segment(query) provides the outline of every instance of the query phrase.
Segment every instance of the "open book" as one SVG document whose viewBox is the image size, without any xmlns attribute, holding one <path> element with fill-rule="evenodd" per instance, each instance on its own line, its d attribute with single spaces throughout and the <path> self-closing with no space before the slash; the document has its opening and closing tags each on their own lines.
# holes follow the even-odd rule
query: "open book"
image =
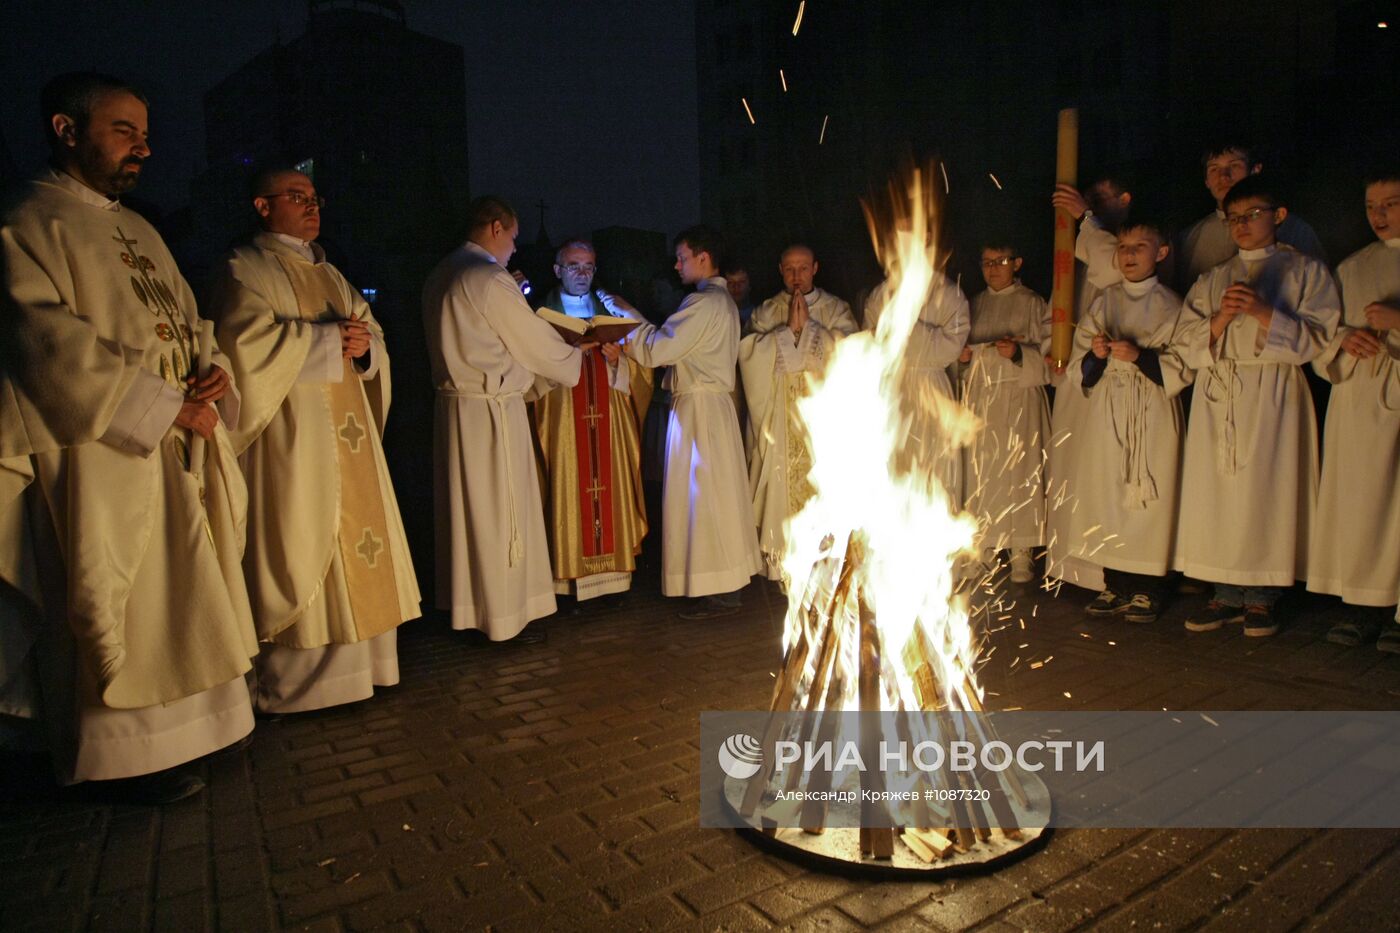
<svg viewBox="0 0 1400 933">
<path fill-rule="evenodd" d="M 618 316 L 610 315 L 597 315 L 591 318 L 575 318 L 542 306 L 535 312 L 539 317 L 552 324 L 565 341 L 574 346 L 587 342 L 608 343 L 620 340 L 626 336 L 638 326 L 639 322 Z"/>
</svg>

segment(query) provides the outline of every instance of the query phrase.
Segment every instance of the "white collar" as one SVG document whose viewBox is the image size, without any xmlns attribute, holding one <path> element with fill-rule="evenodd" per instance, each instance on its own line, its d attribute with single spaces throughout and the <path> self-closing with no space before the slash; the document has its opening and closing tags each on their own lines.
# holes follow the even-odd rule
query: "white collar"
<svg viewBox="0 0 1400 933">
<path fill-rule="evenodd" d="M 1259 261 L 1273 255 L 1277 250 L 1277 242 L 1262 248 L 1249 250 L 1243 249 L 1239 249 L 1239 255 L 1241 259 L 1247 262 Z"/>
<path fill-rule="evenodd" d="M 495 256 L 479 244 L 473 241 L 468 240 L 465 245 L 466 250 L 473 252 L 495 264 L 499 264 Z"/>
<path fill-rule="evenodd" d="M 107 211 L 119 212 L 121 208 L 120 200 L 103 195 L 64 171 L 50 168 L 49 173 L 53 182 L 76 196 L 85 203 Z"/>
<path fill-rule="evenodd" d="M 1158 277 L 1154 275 L 1138 282 L 1133 282 L 1124 278 L 1121 282 L 1126 293 L 1132 297 L 1139 298 L 1147 294 L 1155 288 L 1158 282 Z"/>
<path fill-rule="evenodd" d="M 1400 249 L 1400 238 L 1390 238 L 1382 241 L 1387 247 L 1395 249 Z"/>
<path fill-rule="evenodd" d="M 998 296 L 1008 294 L 1016 289 L 1019 284 L 1019 280 L 1013 278 L 1013 281 L 1005 288 L 999 290 L 988 286 L 987 290 L 990 294 Z"/>
<path fill-rule="evenodd" d="M 281 242 L 291 248 L 308 261 L 316 262 L 316 255 L 310 242 L 294 236 L 274 231 L 273 236 Z"/>
<path fill-rule="evenodd" d="M 1226 218 L 1226 212 L 1221 208 L 1217 208 L 1214 212 L 1217 219 L 1223 222 Z"/>
</svg>

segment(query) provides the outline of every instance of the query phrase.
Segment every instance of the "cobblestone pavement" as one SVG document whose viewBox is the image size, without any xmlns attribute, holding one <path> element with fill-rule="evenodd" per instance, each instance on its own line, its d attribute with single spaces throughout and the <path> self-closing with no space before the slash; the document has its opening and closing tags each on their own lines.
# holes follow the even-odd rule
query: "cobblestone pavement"
<svg viewBox="0 0 1400 933">
<path fill-rule="evenodd" d="M 880 928 L 945 930 L 1192 929 L 1396 929 L 1400 915 L 1400 831 L 1067 830 L 1056 833 L 1042 850 L 995 874 L 930 882 L 875 882 L 813 872 L 765 853 L 736 833 L 697 827 L 698 715 L 704 709 L 766 708 L 779 655 L 781 600 L 768 585 L 748 588 L 741 616 L 698 623 L 675 619 L 676 605 L 647 590 L 544 620 L 547 643 L 491 645 L 428 618 L 402 630 L 403 684 L 350 707 L 259 723 L 251 746 L 199 763 L 210 791 L 165 809 L 102 807 L 47 789 L 18 762 L 10 766 L 0 816 L 0 924 L 6 930 L 428 930 Z M 1030 588 L 1010 595 L 983 678 L 997 707 L 1109 709 L 1394 708 L 1400 701 L 1400 660 L 1325 643 L 1328 604 L 1297 596 L 1286 629 L 1274 639 L 1245 639 L 1237 629 L 1190 637 L 1179 626 L 1184 599 L 1153 627 L 1083 620 L 1084 594 L 1067 588 L 1055 598 Z"/>
</svg>

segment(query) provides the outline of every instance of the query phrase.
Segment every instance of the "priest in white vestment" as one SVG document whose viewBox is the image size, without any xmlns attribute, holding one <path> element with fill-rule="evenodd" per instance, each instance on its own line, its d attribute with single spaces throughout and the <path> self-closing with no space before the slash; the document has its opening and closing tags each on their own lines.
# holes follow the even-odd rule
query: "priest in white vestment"
<svg viewBox="0 0 1400 933">
<path fill-rule="evenodd" d="M 1051 317 L 1047 303 L 1015 277 L 1023 261 L 1012 246 L 987 246 L 981 253 L 981 271 L 987 286 L 972 302 L 969 337 L 958 360 L 962 403 L 982 421 L 982 428 L 963 451 L 963 494 L 965 507 L 978 521 L 983 568 L 991 564 L 997 551 L 1011 549 L 1011 582 L 1024 583 L 1033 580 L 1031 549 L 1045 544 L 1045 482 L 1046 452 L 1050 435 L 1050 414 L 1046 389 L 1050 376 L 1046 355 L 1049 350 Z"/>
<path fill-rule="evenodd" d="M 848 303 L 815 286 L 814 278 L 820 266 L 809 246 L 792 245 L 781 254 L 779 267 L 785 290 L 764 302 L 752 315 L 749 333 L 739 341 L 739 364 L 749 416 L 745 442 L 749 473 L 749 490 L 767 578 L 781 581 L 785 543 L 784 526 L 813 493 L 807 478 L 812 463 L 809 442 L 796 402 L 806 394 L 808 381 L 822 372 L 837 340 L 859 329 Z"/>
<path fill-rule="evenodd" d="M 1183 292 L 1190 289 L 1201 276 L 1216 266 L 1233 258 L 1238 250 L 1226 223 L 1223 199 L 1235 183 L 1263 169 L 1262 162 L 1253 155 L 1248 146 L 1230 142 L 1211 148 L 1203 157 L 1205 185 L 1215 200 L 1215 209 L 1180 234 L 1175 261 L 1177 289 Z M 1311 226 L 1291 211 L 1275 232 L 1277 241 L 1325 262 L 1326 258 L 1321 242 Z"/>
<path fill-rule="evenodd" d="M 1378 648 L 1400 653 L 1400 627 L 1389 624 L 1400 583 L 1400 487 L 1395 474 L 1400 461 L 1400 174 L 1370 182 L 1365 191 L 1367 217 L 1378 239 L 1343 261 L 1336 270 L 1343 304 L 1343 323 L 1330 345 L 1312 364 L 1316 372 L 1333 384 L 1326 417 L 1316 521 L 1310 536 L 1307 589 L 1341 597 L 1349 613 L 1327 634 L 1330 641 L 1350 645 L 1365 643 L 1385 631 Z"/>
<path fill-rule="evenodd" d="M 682 232 L 676 239 L 676 268 L 683 282 L 696 288 L 660 327 L 643 322 L 624 343 L 627 355 L 648 367 L 671 366 L 665 385 L 673 399 L 668 426 L 662 509 L 662 591 L 666 596 L 708 597 L 680 616 L 699 620 L 729 614 L 739 607 L 739 592 L 763 568 L 749 500 L 743 448 L 733 398 L 739 340 L 739 319 L 735 305 L 718 270 L 719 235 L 699 225 Z"/>
<path fill-rule="evenodd" d="M 1317 429 L 1311 396 L 1301 367 L 1322 353 L 1333 340 L 1340 316 L 1340 300 L 1331 274 L 1322 263 L 1274 240 L 1274 232 L 1287 210 L 1260 175 L 1238 182 L 1224 201 L 1239 254 L 1200 278 L 1185 299 L 1181 334 L 1182 358 L 1197 373 L 1185 447 L 1176 569 L 1215 584 L 1214 599 L 1184 622 L 1188 631 L 1208 631 L 1242 620 L 1246 636 L 1265 637 L 1278 632 L 1273 606 L 1283 589 L 1307 577 L 1308 538 L 1312 528 L 1318 481 Z"/>
<path fill-rule="evenodd" d="M 115 77 L 71 73 L 52 80 L 42 92 L 54 167 L 23 187 L 6 206 L 0 224 L 6 362 L 0 376 L 0 511 L 5 517 L 0 563 L 10 585 L 35 600 L 41 621 L 26 639 L 3 638 L 7 654 L 27 640 L 43 694 L 28 709 L 43 712 L 58 777 L 65 783 L 119 779 L 102 790 L 131 802 L 165 802 L 199 791 L 203 782 L 171 768 L 238 742 L 254 724 L 244 675 L 257 648 L 241 567 L 246 491 L 225 427 L 238 421 L 237 403 L 223 355 L 200 344 L 194 298 L 159 234 L 117 199 L 134 185 L 149 153 L 145 99 Z M 202 378 L 195 373 L 201 350 L 211 352 L 212 369 Z"/>
<path fill-rule="evenodd" d="M 319 709 L 368 698 L 376 687 L 398 684 L 396 628 L 419 614 L 419 593 L 403 526 L 380 440 L 390 401 L 390 367 L 382 331 L 362 295 L 329 263 L 318 243 L 322 203 L 309 176 L 292 170 L 269 170 L 255 177 L 253 203 L 263 230 L 232 253 L 215 281 L 210 311 L 243 396 L 240 423 L 233 437 L 249 487 L 248 541 L 243 564 L 262 648 L 256 663 L 255 704 L 260 712 L 279 714 Z"/>
<path fill-rule="evenodd" d="M 1172 567 L 1177 515 L 1183 420 L 1179 394 L 1192 378 L 1181 359 L 1175 340 L 1182 301 L 1159 281 L 1157 273 L 1169 250 L 1159 226 L 1127 220 L 1120 229 L 1117 256 L 1123 280 L 1101 292 L 1077 327 L 1064 392 L 1080 394 L 1087 402 L 1075 442 L 1080 487 L 1094 491 L 1063 516 L 1071 556 L 1104 567 L 1105 587 L 1085 610 L 1091 616 L 1118 616 L 1135 623 L 1153 623 L 1161 612 L 1165 576 Z"/>
<path fill-rule="evenodd" d="M 648 527 L 641 473 L 641 430 L 652 395 L 652 371 L 633 360 L 624 358 L 615 342 L 586 352 L 577 385 L 552 389 L 536 401 L 532 409 L 539 447 L 555 592 L 581 601 L 628 591 Z M 561 284 L 546 297 L 545 308 L 585 320 L 601 315 L 636 316 L 630 306 L 604 291 L 592 289 L 597 258 L 593 245 L 583 240 L 570 240 L 557 250 L 554 271 Z"/>
<path fill-rule="evenodd" d="M 907 440 L 896 456 L 896 469 L 927 471 L 934 475 L 947 494 L 950 509 L 956 512 L 962 509 L 962 452 L 960 443 L 939 425 L 934 409 L 941 399 L 953 400 L 954 395 L 949 374 L 963 350 L 969 329 L 969 305 L 960 288 L 943 274 L 934 271 L 927 294 L 905 350 L 900 389 L 902 415 L 910 419 Z M 875 287 L 865 301 L 862 317 L 862 329 L 875 330 L 886 306 L 886 280 Z"/>
<path fill-rule="evenodd" d="M 469 240 L 438 264 L 425 283 L 423 312 L 433 380 L 436 388 L 434 439 L 437 606 L 450 613 L 453 629 L 480 629 L 493 641 L 515 638 L 530 621 L 554 613 L 556 604 L 541 495 L 525 396 L 556 385 L 574 386 L 580 378 L 583 351 L 567 344 L 552 326 L 533 313 L 506 266 L 515 249 L 518 221 L 514 210 L 498 197 L 478 197 L 468 209 Z"/>
</svg>

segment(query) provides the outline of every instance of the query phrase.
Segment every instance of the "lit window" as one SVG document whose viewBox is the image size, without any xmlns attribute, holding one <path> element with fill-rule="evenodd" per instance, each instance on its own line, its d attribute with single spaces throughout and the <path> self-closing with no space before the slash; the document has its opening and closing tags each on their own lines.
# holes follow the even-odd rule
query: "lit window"
<svg viewBox="0 0 1400 933">
<path fill-rule="evenodd" d="M 372 305 L 376 303 L 378 295 L 378 288 L 362 288 L 361 291 L 367 303 Z"/>
<path fill-rule="evenodd" d="M 315 170 L 314 158 L 309 158 L 299 162 L 294 166 L 296 171 L 305 175 L 314 182 L 314 168 Z"/>
</svg>

